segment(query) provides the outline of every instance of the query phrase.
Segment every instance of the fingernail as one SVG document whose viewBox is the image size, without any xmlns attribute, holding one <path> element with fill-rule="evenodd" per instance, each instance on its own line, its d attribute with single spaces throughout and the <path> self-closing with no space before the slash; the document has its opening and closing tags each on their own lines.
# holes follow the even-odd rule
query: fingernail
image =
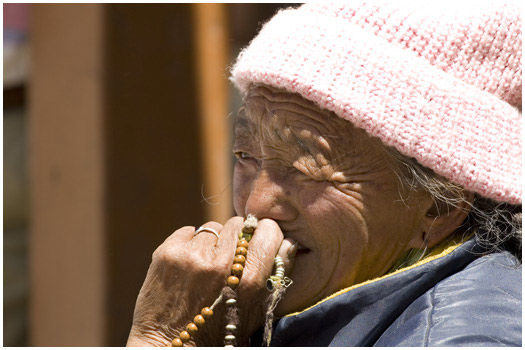
<svg viewBox="0 0 525 350">
<path fill-rule="evenodd" d="M 288 250 L 287 254 L 290 259 L 294 258 L 297 252 L 299 244 L 300 243 L 296 241 Z"/>
</svg>

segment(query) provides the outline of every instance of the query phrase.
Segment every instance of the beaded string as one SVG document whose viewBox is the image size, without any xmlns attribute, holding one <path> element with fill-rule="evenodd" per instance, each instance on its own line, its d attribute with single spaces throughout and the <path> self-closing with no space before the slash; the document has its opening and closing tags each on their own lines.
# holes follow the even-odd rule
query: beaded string
<svg viewBox="0 0 525 350">
<path fill-rule="evenodd" d="M 227 308 L 226 317 L 225 336 L 224 341 L 225 347 L 232 347 L 236 345 L 236 335 L 238 330 L 239 320 L 237 305 L 237 296 L 236 289 L 240 282 L 246 260 L 249 243 L 253 236 L 253 233 L 257 226 L 257 220 L 255 216 L 249 214 L 245 220 L 243 227 L 240 233 L 231 270 L 231 274 L 226 281 L 227 285 L 222 290 L 219 296 L 210 307 L 206 307 L 201 310 L 201 314 L 196 315 L 193 321 L 186 326 L 186 329 L 180 332 L 178 337 L 174 338 L 172 342 L 172 347 L 180 347 L 191 340 L 191 337 L 195 335 L 199 328 L 203 327 L 206 319 L 213 317 L 213 309 L 224 299 L 226 299 L 225 303 Z"/>
</svg>

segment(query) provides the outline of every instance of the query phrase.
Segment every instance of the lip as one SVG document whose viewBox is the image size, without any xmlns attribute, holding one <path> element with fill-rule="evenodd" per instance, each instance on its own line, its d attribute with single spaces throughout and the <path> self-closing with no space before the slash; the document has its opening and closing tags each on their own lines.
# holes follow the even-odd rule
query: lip
<svg viewBox="0 0 525 350">
<path fill-rule="evenodd" d="M 297 254 L 296 252 L 297 255 L 301 254 L 306 254 L 312 250 L 308 247 L 308 242 L 304 242 L 304 238 L 309 236 L 304 234 L 305 230 L 301 229 L 298 227 L 283 227 L 283 225 L 279 225 L 283 233 L 284 238 L 290 238 L 294 240 L 298 243 Z"/>
<path fill-rule="evenodd" d="M 296 253 L 297 255 L 302 254 L 306 254 L 311 251 L 310 249 L 300 244 L 299 244 L 297 249 L 297 253 Z"/>
</svg>

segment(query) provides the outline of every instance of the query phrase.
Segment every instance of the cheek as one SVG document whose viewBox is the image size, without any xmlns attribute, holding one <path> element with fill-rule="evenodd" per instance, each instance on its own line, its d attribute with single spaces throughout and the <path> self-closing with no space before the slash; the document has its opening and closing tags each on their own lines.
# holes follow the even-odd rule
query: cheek
<svg viewBox="0 0 525 350">
<path fill-rule="evenodd" d="M 330 229 L 336 227 L 343 231 L 345 226 L 351 223 L 361 225 L 365 224 L 362 210 L 363 208 L 362 197 L 357 193 L 350 195 L 346 194 L 337 189 L 331 182 L 317 182 L 307 188 L 298 191 L 299 197 L 305 211 L 305 217 L 312 217 L 311 221 L 313 225 L 325 227 Z"/>
<path fill-rule="evenodd" d="M 366 240 L 367 229 L 366 222 L 363 216 L 362 209 L 362 204 L 359 198 L 349 196 L 342 193 L 334 187 L 331 183 L 327 182 L 321 183 L 311 183 L 309 187 L 298 192 L 300 201 L 304 210 L 303 217 L 307 220 L 315 239 L 318 243 L 319 248 L 325 247 L 328 255 L 333 254 L 343 245 L 353 243 L 354 247 L 359 251 L 360 242 Z"/>
<path fill-rule="evenodd" d="M 245 216 L 244 209 L 250 192 L 252 177 L 246 169 L 242 169 L 240 165 L 236 164 L 234 168 L 233 177 L 233 203 L 236 214 L 240 216 Z"/>
<path fill-rule="evenodd" d="M 309 191 L 302 190 L 300 197 L 304 206 L 304 217 L 308 222 L 312 238 L 315 242 L 316 265 L 319 275 L 330 277 L 330 281 L 326 282 L 328 290 L 331 292 L 355 283 L 358 276 L 358 270 L 362 263 L 367 251 L 369 234 L 368 226 L 362 211 L 363 205 L 359 196 L 350 196 L 342 193 L 329 182 L 310 184 Z"/>
</svg>

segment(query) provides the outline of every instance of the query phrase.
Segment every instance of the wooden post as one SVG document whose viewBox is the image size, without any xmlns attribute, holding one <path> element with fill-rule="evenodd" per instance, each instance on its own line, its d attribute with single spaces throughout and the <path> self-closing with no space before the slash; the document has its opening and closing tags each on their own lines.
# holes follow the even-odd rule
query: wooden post
<svg viewBox="0 0 525 350">
<path fill-rule="evenodd" d="M 31 277 L 30 316 L 31 346 L 83 346 L 104 344 L 106 325 L 106 249 L 104 233 L 104 158 L 103 149 L 102 43 L 103 4 L 72 5 L 68 4 L 34 4 L 32 10 L 31 44 L 32 62 L 29 85 L 29 117 L 30 203 L 30 273 Z"/>
<path fill-rule="evenodd" d="M 203 194 L 207 199 L 206 214 L 207 219 L 223 223 L 232 216 L 231 159 L 230 122 L 228 118 L 228 74 L 227 67 L 229 55 L 229 48 L 227 37 L 226 5 L 218 3 L 199 4 L 193 4 L 196 49 L 198 92 L 200 112 L 202 154 L 204 179 Z"/>
</svg>

